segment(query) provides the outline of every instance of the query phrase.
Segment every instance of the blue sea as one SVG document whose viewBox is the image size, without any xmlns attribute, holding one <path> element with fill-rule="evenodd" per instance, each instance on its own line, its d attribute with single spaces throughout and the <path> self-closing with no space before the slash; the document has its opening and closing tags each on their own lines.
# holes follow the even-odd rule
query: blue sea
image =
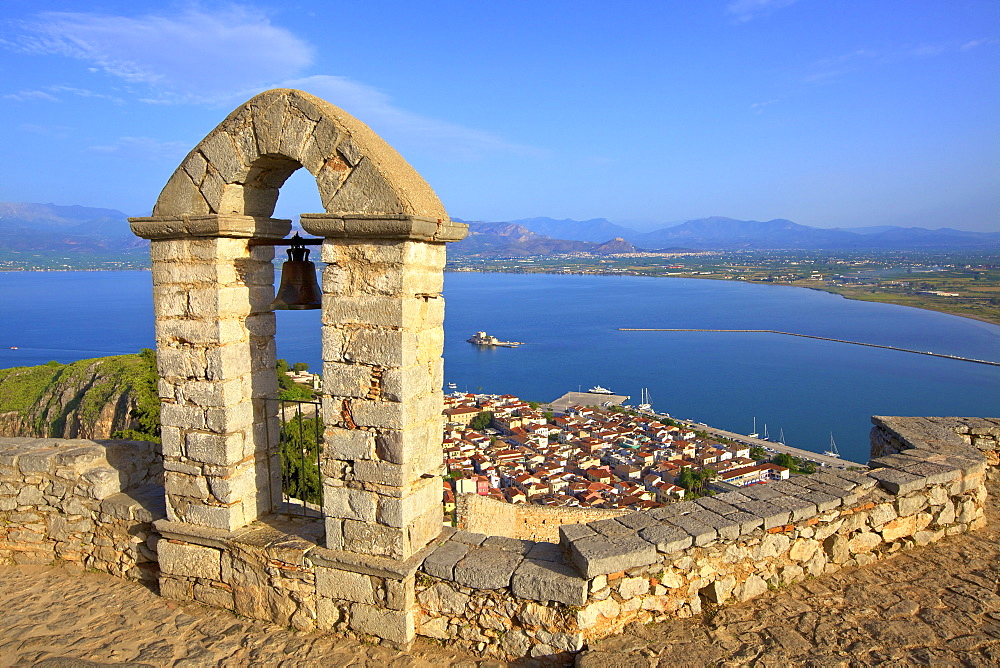
<svg viewBox="0 0 1000 668">
<path fill-rule="evenodd" d="M 846 300 L 836 295 L 799 288 L 696 279 L 525 274 L 448 273 L 445 280 L 446 316 L 445 377 L 461 389 L 515 394 L 530 400 L 549 401 L 568 391 L 599 385 L 636 398 L 647 387 L 655 410 L 742 433 L 756 429 L 795 446 L 819 452 L 828 448 L 832 434 L 844 458 L 866 462 L 871 415 L 1000 416 L 1000 367 L 775 334 L 691 332 L 619 332 L 618 328 L 689 328 L 770 329 L 1000 361 L 1000 327 L 950 315 L 899 306 Z M 134 352 L 154 345 L 150 272 L 0 272 L 0 368 Z M 319 312 L 278 312 L 278 354 L 290 361 L 305 361 L 319 370 L 320 352 Z M 483 349 L 464 342 L 478 330 L 526 344 L 518 348 Z"/>
</svg>

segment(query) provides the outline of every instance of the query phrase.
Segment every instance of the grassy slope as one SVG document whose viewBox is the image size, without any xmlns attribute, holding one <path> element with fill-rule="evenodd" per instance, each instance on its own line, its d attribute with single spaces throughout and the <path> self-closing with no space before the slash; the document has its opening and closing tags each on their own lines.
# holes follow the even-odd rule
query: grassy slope
<svg viewBox="0 0 1000 668">
<path fill-rule="evenodd" d="M 157 435 L 159 418 L 159 401 L 156 393 L 155 356 L 150 350 L 138 354 L 81 360 L 66 365 L 55 363 L 32 367 L 17 367 L 0 370 L 0 413 L 15 412 L 24 418 L 32 417 L 32 427 L 40 432 L 42 424 L 47 424 L 58 434 L 70 413 L 75 411 L 82 421 L 91 422 L 96 420 L 106 405 L 117 401 L 122 394 L 127 393 L 135 399 L 139 407 L 135 416 L 142 425 L 138 433 L 125 436 L 150 438 Z"/>
</svg>

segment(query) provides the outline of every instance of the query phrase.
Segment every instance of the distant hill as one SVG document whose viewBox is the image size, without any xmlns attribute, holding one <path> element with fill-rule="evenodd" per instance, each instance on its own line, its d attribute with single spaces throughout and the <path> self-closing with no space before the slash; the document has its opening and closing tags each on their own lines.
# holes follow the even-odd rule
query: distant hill
<svg viewBox="0 0 1000 668">
<path fill-rule="evenodd" d="M 944 228 L 933 230 L 918 227 L 878 226 L 855 228 L 816 228 L 783 219 L 764 221 L 742 220 L 716 216 L 694 220 L 644 233 L 614 224 L 602 218 L 583 221 L 530 218 L 510 222 L 530 232 L 563 239 L 600 242 L 616 237 L 621 238 L 641 249 L 654 250 L 670 249 L 727 250 L 745 249 L 862 250 L 952 250 L 956 249 L 981 250 L 1000 248 L 1000 232 L 983 233 Z"/>
<path fill-rule="evenodd" d="M 119 253 L 127 255 L 146 252 L 148 242 L 135 236 L 130 230 L 126 214 L 118 210 L 77 206 L 64 206 L 49 204 L 0 202 L 0 250 L 66 253 L 79 254 L 104 254 Z"/>
<path fill-rule="evenodd" d="M 449 244 L 449 253 L 459 256 L 522 256 L 580 252 L 596 254 L 626 253 L 638 250 L 764 250 L 768 249 L 811 250 L 1000 250 L 1000 232 L 971 232 L 948 228 L 932 230 L 916 227 L 876 226 L 857 228 L 816 228 L 783 219 L 764 221 L 741 220 L 718 216 L 692 220 L 644 233 L 598 218 L 581 221 L 540 217 L 501 222 L 472 221 L 469 237 L 456 244 Z M 114 257 L 134 261 L 147 258 L 148 241 L 133 236 L 124 213 L 113 209 L 49 204 L 0 202 L 0 258 L 51 254 L 66 258 Z"/>
<path fill-rule="evenodd" d="M 612 223 L 603 218 L 580 221 L 569 219 L 560 220 L 544 217 L 539 217 L 512 221 L 510 222 L 521 225 L 538 234 L 561 239 L 601 243 L 617 237 L 626 238 L 635 233 L 635 230 Z"/>
<path fill-rule="evenodd" d="M 619 237 L 599 244 L 593 242 L 551 238 L 547 236 L 536 233 L 524 226 L 513 222 L 505 223 L 496 223 L 469 221 L 469 235 L 462 241 L 449 245 L 448 252 L 454 256 L 511 257 L 581 252 L 581 253 L 606 254 L 631 252 L 636 249 L 631 243 Z"/>
<path fill-rule="evenodd" d="M 712 217 L 684 222 L 679 225 L 628 237 L 636 245 L 651 248 L 678 244 L 699 249 L 799 249 L 856 250 L 870 249 L 893 250 L 922 249 L 979 249 L 1000 248 L 1000 233 L 967 232 L 946 228 L 935 230 L 895 227 L 860 228 L 861 230 L 814 228 L 782 219 L 767 221 L 747 221 L 721 217 Z"/>
</svg>

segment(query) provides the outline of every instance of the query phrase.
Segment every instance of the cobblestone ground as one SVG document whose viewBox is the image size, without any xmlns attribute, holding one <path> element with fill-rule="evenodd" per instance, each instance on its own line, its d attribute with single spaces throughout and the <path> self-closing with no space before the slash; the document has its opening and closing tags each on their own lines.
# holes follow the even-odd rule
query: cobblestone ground
<svg viewBox="0 0 1000 668">
<path fill-rule="evenodd" d="M 989 529 L 905 553 L 869 567 L 850 570 L 763 595 L 749 603 L 707 613 L 701 618 L 648 626 L 632 625 L 627 632 L 597 644 L 577 660 L 585 667 L 742 665 L 769 666 L 959 665 L 1000 667 L 1000 480 L 992 480 Z M 499 664 L 420 640 L 408 654 L 321 633 L 304 633 L 235 617 L 230 613 L 193 604 L 165 601 L 138 584 L 95 573 L 75 573 L 60 567 L 5 567 L 0 567 L 0 666 L 41 665 L 50 668 L 80 668 L 97 664 L 171 666 L 402 666 L 447 665 L 485 668 Z"/>
</svg>

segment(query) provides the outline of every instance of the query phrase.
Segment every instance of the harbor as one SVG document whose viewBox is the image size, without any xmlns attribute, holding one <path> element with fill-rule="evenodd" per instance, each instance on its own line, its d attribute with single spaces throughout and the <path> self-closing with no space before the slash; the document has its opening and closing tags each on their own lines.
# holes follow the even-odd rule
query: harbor
<svg viewBox="0 0 1000 668">
<path fill-rule="evenodd" d="M 789 446 L 785 444 L 728 431 L 703 424 L 675 418 L 670 418 L 677 422 L 685 424 L 695 430 L 702 431 L 718 438 L 723 438 L 753 446 L 761 447 L 768 451 L 778 453 L 785 453 L 807 461 L 811 461 L 826 467 L 842 469 L 855 468 L 867 468 L 866 464 L 849 461 L 837 456 L 832 456 Z M 663 418 L 669 418 L 665 414 Z"/>
</svg>

